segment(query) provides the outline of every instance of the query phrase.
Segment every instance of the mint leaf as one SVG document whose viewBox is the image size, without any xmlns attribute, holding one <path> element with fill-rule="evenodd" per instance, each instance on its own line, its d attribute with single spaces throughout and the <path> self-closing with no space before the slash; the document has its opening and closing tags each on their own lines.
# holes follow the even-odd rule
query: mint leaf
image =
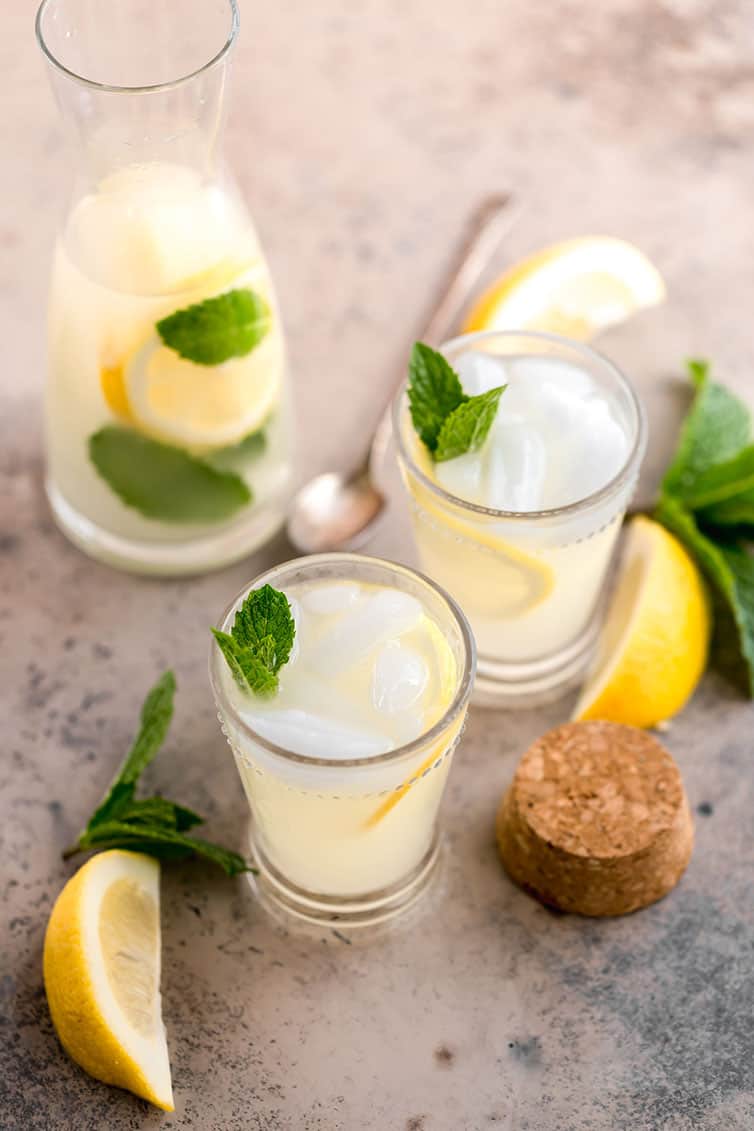
<svg viewBox="0 0 754 1131">
<path fill-rule="evenodd" d="M 250 433 L 236 444 L 209 452 L 204 457 L 204 461 L 218 470 L 237 470 L 244 467 L 247 463 L 263 454 L 267 446 L 267 438 L 264 429 L 258 429 Z"/>
<path fill-rule="evenodd" d="M 288 660 L 295 636 L 295 626 L 288 600 L 284 594 L 268 584 L 249 593 L 236 614 L 232 630 L 232 637 L 241 648 L 252 648 L 259 652 L 262 648 L 266 653 L 272 647 L 272 656 L 269 665 L 275 674 Z"/>
<path fill-rule="evenodd" d="M 698 512 L 699 519 L 705 523 L 720 527 L 754 527 L 754 491 L 749 490 L 731 498 L 702 509 Z"/>
<path fill-rule="evenodd" d="M 750 440 L 751 427 L 748 409 L 741 401 L 721 385 L 709 380 L 709 362 L 691 361 L 686 364 L 696 388 L 694 401 L 682 427 L 675 456 L 663 479 L 663 491 L 685 501 L 693 497 L 698 478 L 711 467 L 736 455 Z"/>
<path fill-rule="evenodd" d="M 243 690 L 247 690 L 247 680 L 238 658 L 238 647 L 232 636 L 212 626 L 211 631 L 226 661 L 235 681 Z"/>
<path fill-rule="evenodd" d="M 245 356 L 265 337 L 271 325 L 271 311 L 263 298 L 249 288 L 232 290 L 175 312 L 159 321 L 156 328 L 164 344 L 188 360 L 206 366 L 216 366 L 232 358 Z"/>
<path fill-rule="evenodd" d="M 176 686 L 173 671 L 167 670 L 147 695 L 141 709 L 139 729 L 130 749 L 124 760 L 108 793 L 91 817 L 88 828 L 104 820 L 120 815 L 126 808 L 133 797 L 135 784 L 145 768 L 153 759 L 163 743 L 172 720 L 174 695 Z"/>
<path fill-rule="evenodd" d="M 135 788 L 138 778 L 162 745 L 172 717 L 175 680 L 172 671 L 167 671 L 149 692 L 142 707 L 139 731 L 110 789 L 74 845 L 64 851 L 64 859 L 81 851 L 120 847 L 142 852 L 164 859 L 182 859 L 196 853 L 216 863 L 231 875 L 249 869 L 245 861 L 237 854 L 198 838 L 186 836 L 185 831 L 203 822 L 201 816 L 187 808 L 160 796 L 135 799 Z"/>
<path fill-rule="evenodd" d="M 268 698 L 272 696 L 277 692 L 279 683 L 277 674 L 268 667 L 262 658 L 249 651 L 241 651 L 238 660 L 245 679 L 245 689 L 261 697 Z"/>
<path fill-rule="evenodd" d="M 100 825 L 83 839 L 79 850 L 95 849 L 124 848 L 145 853 L 159 858 L 180 859 L 194 854 L 203 857 L 220 866 L 230 876 L 253 870 L 240 855 L 197 837 L 189 837 L 182 832 L 161 826 L 132 824 L 122 821 L 109 821 Z"/>
<path fill-rule="evenodd" d="M 754 488 L 754 445 L 748 445 L 730 459 L 716 463 L 699 473 L 692 487 L 686 493 L 686 503 L 692 509 L 698 509 L 728 500 Z"/>
<path fill-rule="evenodd" d="M 446 417 L 439 434 L 434 457 L 437 462 L 455 458 L 468 452 L 477 451 L 484 442 L 497 412 L 500 398 L 506 386 L 501 386 L 468 399 Z"/>
<path fill-rule="evenodd" d="M 183 523 L 223 521 L 251 502 L 252 493 L 242 478 L 233 472 L 217 470 L 204 461 L 190 455 L 181 449 L 159 442 L 129 429 L 114 425 L 107 425 L 89 437 L 89 456 L 99 474 L 124 503 L 147 517 L 167 522 Z"/>
<path fill-rule="evenodd" d="M 203 818 L 191 810 L 158 796 L 139 800 L 134 800 L 118 814 L 117 819 L 126 823 L 153 826 L 158 826 L 183 831 L 196 825 L 203 823 Z"/>
<path fill-rule="evenodd" d="M 742 546 L 734 540 L 713 540 L 700 529 L 692 513 L 679 500 L 663 494 L 655 512 L 655 518 L 682 541 L 695 558 L 704 572 L 723 596 L 730 608 L 737 626 L 742 653 L 748 668 L 751 693 L 754 697 L 754 561 Z"/>
<path fill-rule="evenodd" d="M 441 429 L 446 418 L 469 398 L 464 394 L 459 377 L 442 354 L 423 343 L 415 342 L 409 364 L 408 396 L 412 421 L 417 434 L 432 453 L 436 450 Z"/>
<path fill-rule="evenodd" d="M 278 671 L 289 659 L 295 636 L 295 625 L 288 600 L 282 592 L 266 585 L 249 593 L 236 613 L 230 635 L 213 627 L 211 630 L 236 682 L 245 691 L 269 698 L 278 690 Z"/>
</svg>

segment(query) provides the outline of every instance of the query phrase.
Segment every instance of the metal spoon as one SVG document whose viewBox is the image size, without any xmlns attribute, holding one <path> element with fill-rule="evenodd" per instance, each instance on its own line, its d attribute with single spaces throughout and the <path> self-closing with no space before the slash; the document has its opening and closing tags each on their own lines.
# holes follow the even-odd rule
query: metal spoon
<svg viewBox="0 0 754 1131">
<path fill-rule="evenodd" d="M 390 410 L 391 397 L 363 460 L 349 476 L 333 470 L 309 480 L 294 498 L 287 523 L 287 533 L 292 544 L 304 554 L 356 549 L 372 535 L 375 525 L 385 512 L 387 501 L 376 482 L 391 436 L 392 426 Z M 430 344 L 438 344 L 448 336 L 455 319 L 515 218 L 509 194 L 487 198 L 476 213 L 458 260 L 420 339 Z"/>
</svg>

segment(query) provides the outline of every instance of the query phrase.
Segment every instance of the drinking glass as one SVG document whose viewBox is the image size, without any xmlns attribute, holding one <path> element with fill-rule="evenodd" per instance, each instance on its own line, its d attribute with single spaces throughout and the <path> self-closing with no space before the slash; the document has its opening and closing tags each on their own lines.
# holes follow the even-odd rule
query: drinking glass
<svg viewBox="0 0 754 1131">
<path fill-rule="evenodd" d="M 621 467 L 600 488 L 565 505 L 536 511 L 500 510 L 465 500 L 442 489 L 433 473 L 431 460 L 413 429 L 405 386 L 394 401 L 394 424 L 401 474 L 408 496 L 420 560 L 425 571 L 453 595 L 470 620 L 478 648 L 478 670 L 473 701 L 490 705 L 525 705 L 559 696 L 580 678 L 589 662 L 600 621 L 600 598 L 627 505 L 634 491 L 646 444 L 645 412 L 628 379 L 607 359 L 588 347 L 550 334 L 507 331 L 463 335 L 443 345 L 442 352 L 452 364 L 462 355 L 510 361 L 547 359 L 579 370 L 591 377 L 597 396 L 607 402 L 625 437 L 627 455 Z M 580 453 L 584 462 L 599 458 L 596 450 Z M 505 412 L 505 395 L 498 411 Z"/>
<path fill-rule="evenodd" d="M 240 709 L 230 673 L 218 648 L 213 643 L 210 660 L 210 676 L 220 723 L 231 747 L 250 807 L 249 844 L 258 872 L 255 883 L 264 903 L 304 920 L 358 926 L 383 922 L 413 905 L 429 885 L 437 865 L 440 842 L 437 817 L 452 758 L 462 730 L 475 670 L 475 645 L 465 617 L 454 601 L 432 582 L 406 567 L 359 555 L 329 553 L 291 561 L 262 574 L 236 596 L 223 617 L 220 628 L 229 632 L 237 610 L 251 590 L 268 584 L 289 593 L 312 582 L 349 582 L 386 587 L 416 598 L 443 637 L 453 661 L 447 706 L 428 731 L 390 752 L 362 757 L 344 757 L 334 748 L 330 757 L 314 757 L 285 749 L 259 734 Z"/>
</svg>

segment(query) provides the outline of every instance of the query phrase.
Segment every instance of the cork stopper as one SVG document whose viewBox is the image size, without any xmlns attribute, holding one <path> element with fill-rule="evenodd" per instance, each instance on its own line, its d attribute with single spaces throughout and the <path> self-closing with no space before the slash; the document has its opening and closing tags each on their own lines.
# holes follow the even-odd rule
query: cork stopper
<svg viewBox="0 0 754 1131">
<path fill-rule="evenodd" d="M 511 878 L 543 902 L 564 910 L 592 916 L 619 915 L 641 908 L 663 897 L 675 886 L 689 862 L 693 841 L 693 826 L 684 787 L 676 764 L 660 742 L 645 731 L 607 721 L 567 723 L 546 733 L 525 752 L 500 807 L 497 820 L 497 838 L 502 861 Z"/>
</svg>

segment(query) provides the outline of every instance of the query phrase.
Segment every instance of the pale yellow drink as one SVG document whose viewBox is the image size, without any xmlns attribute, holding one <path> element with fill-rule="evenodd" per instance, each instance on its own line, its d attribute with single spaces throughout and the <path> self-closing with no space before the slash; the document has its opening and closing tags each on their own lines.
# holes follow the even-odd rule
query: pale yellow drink
<svg viewBox="0 0 754 1131">
<path fill-rule="evenodd" d="M 315 919 L 332 907 L 344 911 L 377 907 L 382 917 L 435 865 L 437 812 L 462 724 L 469 687 L 472 644 L 459 615 L 435 589 L 408 570 L 348 555 L 334 555 L 325 559 L 336 573 L 324 574 L 318 558 L 282 566 L 280 580 L 269 581 L 288 596 L 298 628 L 292 659 L 281 669 L 279 693 L 268 701 L 240 690 L 219 653 L 213 654 L 212 675 L 223 726 L 232 747 L 252 812 L 252 844 L 267 887 L 307 908 Z"/>
<path fill-rule="evenodd" d="M 109 175 L 77 202 L 58 244 L 53 273 L 50 316 L 50 365 L 46 409 L 49 492 L 57 517 L 71 537 L 109 560 L 158 573 L 210 567 L 251 548 L 281 522 L 291 469 L 284 345 L 279 315 L 269 273 L 250 218 L 238 196 L 219 181 L 204 182 L 197 173 L 183 166 L 155 162 L 129 166 Z M 232 291 L 248 291 L 256 295 L 268 314 L 264 335 L 249 353 L 215 365 L 196 364 L 162 343 L 156 324 L 171 314 Z M 172 498 L 164 487 L 169 473 L 156 463 L 153 482 L 148 478 L 151 447 L 113 482 L 92 458 L 92 442 L 105 428 L 163 445 L 157 455 L 176 451 L 209 467 L 208 477 L 230 475 L 242 482 L 204 498 L 178 466 Z M 134 484 L 133 468 L 140 464 L 141 475 Z"/>
<path fill-rule="evenodd" d="M 631 388 L 609 362 L 581 346 L 546 334 L 472 334 L 445 347 L 469 396 L 505 385 L 494 422 L 481 449 L 437 463 L 415 432 L 405 397 L 398 399 L 396 416 L 401 468 L 408 492 L 421 566 L 456 598 L 471 621 L 479 652 L 479 701 L 505 702 L 562 689 L 585 668 L 593 640 L 599 599 L 627 504 L 634 489 L 645 442 L 643 415 Z"/>
</svg>

